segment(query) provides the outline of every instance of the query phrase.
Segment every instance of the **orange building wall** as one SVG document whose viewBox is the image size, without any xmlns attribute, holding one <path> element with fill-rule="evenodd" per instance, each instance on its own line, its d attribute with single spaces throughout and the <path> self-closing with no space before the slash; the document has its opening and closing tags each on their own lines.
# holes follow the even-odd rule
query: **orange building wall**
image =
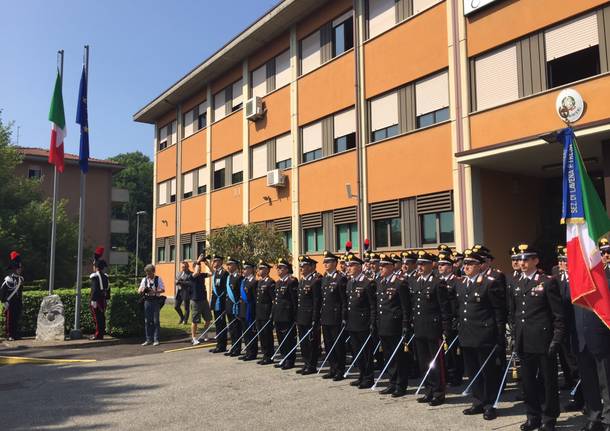
<svg viewBox="0 0 610 431">
<path fill-rule="evenodd" d="M 176 205 L 174 202 L 173 204 L 165 205 L 156 209 L 156 222 L 155 233 L 157 238 L 167 237 L 170 236 L 174 236 L 176 232 Z M 164 223 L 165 220 L 168 223 Z"/>
<path fill-rule="evenodd" d="M 438 126 L 392 139 L 382 143 L 370 145 L 367 149 L 368 195 L 369 202 L 376 202 L 448 190 L 453 190 L 451 158 L 451 127 L 449 123 Z"/>
<path fill-rule="evenodd" d="M 352 0 L 337 0 L 331 2 L 317 10 L 306 18 L 301 22 L 297 24 L 297 38 L 299 41 L 307 36 L 320 27 L 348 10 L 351 10 L 353 5 Z"/>
<path fill-rule="evenodd" d="M 175 280 L 176 272 L 174 263 L 160 263 L 155 266 L 155 271 L 156 275 L 160 277 L 164 283 L 165 291 L 165 295 L 171 297 L 175 296 Z"/>
<path fill-rule="evenodd" d="M 356 205 L 356 201 L 347 197 L 344 184 L 350 183 L 354 191 L 356 187 L 356 175 L 357 169 L 356 152 L 353 150 L 348 152 L 326 158 L 322 160 L 306 164 L 299 167 L 299 213 L 302 214 Z"/>
<path fill-rule="evenodd" d="M 332 60 L 321 67 L 309 73 L 298 80 L 298 122 L 299 126 L 321 118 L 329 114 L 336 112 L 353 105 L 355 101 L 354 50 L 333 60 Z"/>
<path fill-rule="evenodd" d="M 266 178 L 264 177 L 253 180 L 249 182 L 250 192 L 249 197 L 250 221 L 254 222 L 270 220 L 287 217 L 291 215 L 290 187 L 291 175 L 291 170 L 284 170 L 283 173 L 286 177 L 286 184 L 283 188 L 268 187 L 266 184 Z M 263 196 L 267 196 L 271 197 L 271 204 L 264 204 Z"/>
<path fill-rule="evenodd" d="M 434 7 L 408 20 L 380 36 L 373 39 L 365 44 L 364 58 L 365 70 L 364 78 L 365 90 L 365 97 L 369 98 L 417 79 L 439 70 L 448 66 L 448 48 L 446 4 L 442 2 Z"/>
<path fill-rule="evenodd" d="M 212 125 L 211 136 L 212 141 L 211 150 L 212 161 L 214 161 L 239 151 L 243 149 L 242 143 L 243 141 L 242 127 L 243 109 L 233 113 Z"/>
<path fill-rule="evenodd" d="M 274 57 L 289 49 L 290 42 L 289 38 L 289 34 L 288 32 L 273 40 L 255 54 L 250 57 L 248 61 L 248 67 L 251 72 Z"/>
<path fill-rule="evenodd" d="M 183 173 L 193 170 L 206 164 L 206 129 L 204 128 L 182 141 L 181 156 L 181 169 Z"/>
<path fill-rule="evenodd" d="M 157 183 L 162 182 L 168 179 L 176 177 L 177 161 L 177 155 L 176 144 L 169 147 L 157 153 Z"/>
<path fill-rule="evenodd" d="M 199 195 L 184 200 L 180 202 L 181 208 L 181 233 L 188 233 L 205 231 L 205 227 L 206 207 L 205 203 L 206 199 L 206 195 Z"/>
<path fill-rule="evenodd" d="M 481 112 L 470 116 L 471 134 L 471 147 L 474 149 L 530 136 L 537 136 L 563 127 L 563 123 L 555 111 L 555 101 L 560 89 L 549 92 L 507 105 Z M 578 91 L 586 102 L 585 112 L 579 124 L 601 120 L 608 118 L 607 101 L 610 97 L 610 76 L 598 76 L 580 84 L 570 86 Z"/>
<path fill-rule="evenodd" d="M 221 228 L 229 225 L 242 224 L 243 219 L 242 214 L 242 185 L 240 184 L 221 189 L 216 191 L 213 191 L 211 195 L 211 213 L 212 229 Z"/>
<path fill-rule="evenodd" d="M 286 86 L 262 98 L 264 106 L 267 112 L 263 118 L 255 122 L 249 122 L 249 136 L 250 144 L 253 145 L 290 131 L 290 86 Z"/>
</svg>

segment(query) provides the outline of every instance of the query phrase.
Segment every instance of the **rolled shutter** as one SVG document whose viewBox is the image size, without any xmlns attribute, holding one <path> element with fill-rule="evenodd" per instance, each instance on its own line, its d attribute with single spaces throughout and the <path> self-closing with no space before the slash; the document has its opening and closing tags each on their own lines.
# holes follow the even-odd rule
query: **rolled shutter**
<svg viewBox="0 0 610 431">
<path fill-rule="evenodd" d="M 550 61 L 599 44 L 598 22 L 596 12 L 574 19 L 551 29 L 545 32 L 546 60 Z"/>
<path fill-rule="evenodd" d="M 280 232 L 291 231 L 292 227 L 292 221 L 291 217 L 285 217 L 287 218 L 277 219 L 273 221 L 273 227 L 275 230 Z"/>
<path fill-rule="evenodd" d="M 307 153 L 322 148 L 322 122 L 317 122 L 310 125 L 303 127 L 302 131 L 303 143 L 303 153 Z"/>
<path fill-rule="evenodd" d="M 194 233 L 194 241 L 197 243 L 205 242 L 206 236 L 205 232 L 203 231 L 199 232 Z"/>
<path fill-rule="evenodd" d="M 242 79 L 239 80 L 232 85 L 232 108 L 235 108 L 243 102 L 243 96 L 242 92 L 243 88 Z"/>
<path fill-rule="evenodd" d="M 176 244 L 176 237 L 174 236 L 170 236 L 172 237 L 166 237 L 166 244 L 170 246 L 172 246 Z"/>
<path fill-rule="evenodd" d="M 265 64 L 252 72 L 252 97 L 263 97 L 267 92 L 267 68 Z"/>
<path fill-rule="evenodd" d="M 376 98 L 371 101 L 371 130 L 374 131 L 386 128 L 390 126 L 398 124 L 398 93 L 395 91 Z"/>
<path fill-rule="evenodd" d="M 192 234 L 188 233 L 186 234 L 181 234 L 180 237 L 180 243 L 183 244 L 191 244 L 192 240 Z"/>
<path fill-rule="evenodd" d="M 257 178 L 266 175 L 267 171 L 267 144 L 262 144 L 252 148 L 252 178 Z"/>
<path fill-rule="evenodd" d="M 396 22 L 396 0 L 369 0 L 368 4 L 369 10 L 369 38 L 373 37 L 392 27 Z"/>
<path fill-rule="evenodd" d="M 172 196 L 176 195 L 176 180 L 174 177 L 170 182 L 170 188 L 171 186 L 170 195 Z"/>
<path fill-rule="evenodd" d="M 337 225 L 340 224 L 357 223 L 357 207 L 349 207 L 347 208 L 337 209 L 333 211 L 333 224 Z"/>
<path fill-rule="evenodd" d="M 214 162 L 214 172 L 217 172 L 225 168 L 226 166 L 226 160 L 224 159 L 219 160 Z"/>
<path fill-rule="evenodd" d="M 183 175 L 183 192 L 184 194 L 193 192 L 193 172 L 190 172 Z"/>
<path fill-rule="evenodd" d="M 198 169 L 198 187 L 207 186 L 208 180 L 208 168 L 209 167 L 205 166 L 203 167 Z"/>
<path fill-rule="evenodd" d="M 159 184 L 158 201 L 158 205 L 162 205 L 167 203 L 167 182 L 163 182 Z"/>
<path fill-rule="evenodd" d="M 194 132 L 194 110 L 191 110 L 184 114 L 184 136 L 185 138 L 193 134 Z"/>
<path fill-rule="evenodd" d="M 448 72 L 444 71 L 429 78 L 417 82 L 415 86 L 416 98 L 416 115 L 418 116 L 445 108 L 449 106 Z"/>
<path fill-rule="evenodd" d="M 284 86 L 290 83 L 291 79 L 290 60 L 290 53 L 288 49 L 275 58 L 275 87 L 276 89 Z"/>
<path fill-rule="evenodd" d="M 226 116 L 226 109 L 225 105 L 226 101 L 225 95 L 225 91 L 224 89 L 218 93 L 214 97 L 214 121 L 218 121 Z"/>
<path fill-rule="evenodd" d="M 304 74 L 318 67 L 321 63 L 321 48 L 320 31 L 317 31 L 312 34 L 301 41 L 301 74 Z"/>
<path fill-rule="evenodd" d="M 416 199 L 417 213 L 420 214 L 444 212 L 453 210 L 453 196 L 452 191 L 448 191 L 437 193 L 419 196 Z"/>
<path fill-rule="evenodd" d="M 233 155 L 232 158 L 232 174 L 238 173 L 243 171 L 243 154 L 244 153 L 240 152 L 238 153 Z"/>
<path fill-rule="evenodd" d="M 302 215 L 301 218 L 301 225 L 303 229 L 322 227 L 322 213 L 314 213 L 312 214 Z"/>
<path fill-rule="evenodd" d="M 371 220 L 387 219 L 400 217 L 400 205 L 398 200 L 390 201 L 370 204 L 370 208 Z"/>
<path fill-rule="evenodd" d="M 511 45 L 504 48 L 476 59 L 475 64 L 476 95 L 477 103 L 476 109 L 480 110 L 518 99 L 519 95 L 519 86 L 516 45 Z"/>
<path fill-rule="evenodd" d="M 356 128 L 356 123 L 355 108 L 350 109 L 342 112 L 334 116 L 334 139 L 354 133 Z"/>
<path fill-rule="evenodd" d="M 287 160 L 292 158 L 292 140 L 290 134 L 286 134 L 276 138 L 275 143 L 276 148 L 275 149 L 275 153 L 276 163 Z"/>
</svg>

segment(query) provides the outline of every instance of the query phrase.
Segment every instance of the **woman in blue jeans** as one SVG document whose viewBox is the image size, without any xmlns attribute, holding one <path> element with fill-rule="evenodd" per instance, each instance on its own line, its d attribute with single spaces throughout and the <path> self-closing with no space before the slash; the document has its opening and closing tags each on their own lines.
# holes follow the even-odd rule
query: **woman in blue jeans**
<svg viewBox="0 0 610 431">
<path fill-rule="evenodd" d="M 160 319 L 159 321 L 160 305 L 160 296 L 165 290 L 161 278 L 155 275 L 155 268 L 153 264 L 149 264 L 144 267 L 146 275 L 141 282 L 138 292 L 144 295 L 145 334 L 146 340 L 141 345 L 146 346 L 151 344 L 155 346 L 159 345 Z"/>
</svg>

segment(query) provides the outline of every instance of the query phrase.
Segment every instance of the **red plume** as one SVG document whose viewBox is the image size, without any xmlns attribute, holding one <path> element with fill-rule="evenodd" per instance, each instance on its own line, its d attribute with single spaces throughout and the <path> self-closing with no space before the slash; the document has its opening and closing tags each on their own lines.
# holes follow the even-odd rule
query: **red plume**
<svg viewBox="0 0 610 431">
<path fill-rule="evenodd" d="M 351 241 L 347 241 L 345 245 L 346 251 L 349 252 L 352 248 L 352 243 Z"/>
<path fill-rule="evenodd" d="M 364 249 L 367 250 L 368 250 L 370 246 L 370 242 L 369 239 L 365 239 L 364 242 Z"/>
<path fill-rule="evenodd" d="M 15 251 L 11 251 L 10 254 L 10 260 L 13 261 L 19 257 L 20 255 L 19 253 Z"/>
<path fill-rule="evenodd" d="M 104 247 L 99 246 L 99 247 L 96 248 L 95 251 L 94 255 L 99 258 L 99 257 L 103 256 L 105 250 Z"/>
</svg>

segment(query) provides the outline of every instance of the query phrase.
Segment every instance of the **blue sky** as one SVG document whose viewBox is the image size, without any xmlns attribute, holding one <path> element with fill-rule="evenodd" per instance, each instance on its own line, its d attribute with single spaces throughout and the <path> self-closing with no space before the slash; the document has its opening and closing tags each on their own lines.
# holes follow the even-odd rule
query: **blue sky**
<svg viewBox="0 0 610 431">
<path fill-rule="evenodd" d="M 132 115 L 276 4 L 278 0 L 165 0 L 21 0 L 17 1 L 1 0 L 2 22 L 0 29 L 3 52 L 0 70 L 0 108 L 4 122 L 15 121 L 14 140 L 19 125 L 19 145 L 48 148 L 50 132 L 48 113 L 56 70 L 57 49 L 65 50 L 63 95 L 68 131 L 65 152 L 78 153 L 79 132 L 75 120 L 76 104 L 83 57 L 83 45 L 90 44 L 89 114 L 91 157 L 106 158 L 123 152 L 139 150 L 152 156 L 153 126 L 132 122 Z"/>
</svg>

